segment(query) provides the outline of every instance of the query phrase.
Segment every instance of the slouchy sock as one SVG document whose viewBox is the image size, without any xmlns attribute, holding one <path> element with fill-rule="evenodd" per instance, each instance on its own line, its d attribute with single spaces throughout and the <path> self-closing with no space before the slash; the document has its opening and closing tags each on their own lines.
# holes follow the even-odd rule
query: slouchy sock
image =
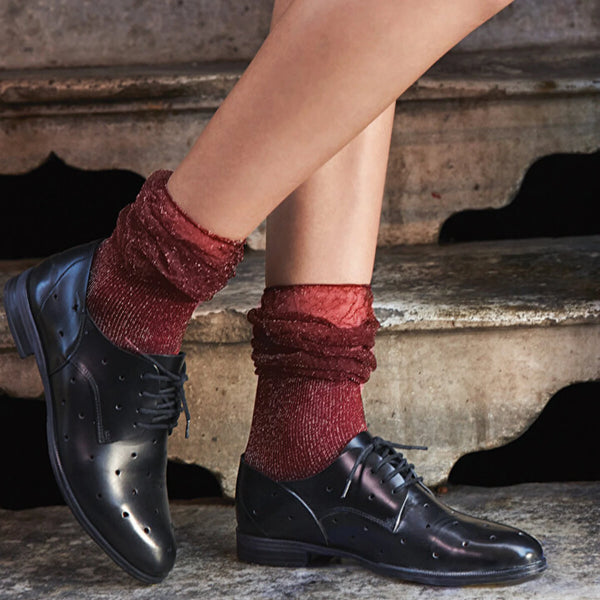
<svg viewBox="0 0 600 600">
<path fill-rule="evenodd" d="M 210 299 L 235 273 L 235 267 L 243 257 L 243 242 L 226 239 L 207 231 L 189 219 L 173 201 L 165 187 L 172 172 L 163 170 L 154 173 L 148 178 L 134 202 L 123 209 L 119 215 L 115 230 L 98 248 L 93 261 L 87 295 L 88 312 L 102 333 L 115 344 L 130 351 L 154 354 L 175 354 L 179 352 L 186 327 L 197 304 Z"/>
<path fill-rule="evenodd" d="M 253 326 L 252 355 L 258 377 L 258 384 L 252 424 L 245 459 L 251 466 L 273 479 L 279 481 L 299 479 L 312 476 L 327 467 L 354 436 L 367 429 L 360 390 L 377 365 L 372 350 L 379 325 L 373 313 L 371 288 L 366 285 L 293 285 L 266 288 L 259 308 L 251 310 L 248 317 Z"/>
</svg>

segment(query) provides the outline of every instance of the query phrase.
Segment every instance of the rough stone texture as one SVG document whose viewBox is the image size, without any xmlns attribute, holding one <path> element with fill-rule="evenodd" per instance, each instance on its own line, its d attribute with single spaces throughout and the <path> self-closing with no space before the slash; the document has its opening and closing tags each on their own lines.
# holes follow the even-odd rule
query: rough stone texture
<svg viewBox="0 0 600 600">
<path fill-rule="evenodd" d="M 600 79 L 598 50 L 560 48 L 553 51 L 547 49 L 516 52 L 454 54 L 442 61 L 404 95 L 398 105 L 392 143 L 379 244 L 434 243 L 442 223 L 453 212 L 467 208 L 499 207 L 510 201 L 529 165 L 541 156 L 558 152 L 588 152 L 597 149 L 600 119 L 597 108 Z M 155 169 L 175 167 L 199 135 L 213 111 L 240 75 L 241 65 L 207 65 L 180 67 L 75 70 L 5 74 L 0 86 L 0 173 L 21 173 L 36 167 L 53 151 L 72 166 L 89 169 L 126 168 L 146 176 Z M 250 240 L 253 248 L 264 247 L 264 235 L 260 227 Z"/>
<path fill-rule="evenodd" d="M 116 2 L 97 2 L 93 0 L 5 0 L 0 5 L 0 68 L 40 68 L 60 66 L 135 64 L 163 64 L 168 63 L 252 58 L 267 34 L 272 0 L 240 2 L 233 0 L 195 0 L 191 2 L 180 0 L 120 0 Z"/>
<path fill-rule="evenodd" d="M 43 392 L 43 386 L 34 357 L 29 357 L 24 360 L 20 359 L 17 352 L 4 352 L 0 353 L 0 393 L 9 396 L 23 398 L 34 398 L 40 396 Z"/>
<path fill-rule="evenodd" d="M 243 3 L 232 0 L 196 0 L 190 3 L 179 0 L 122 0 L 117 3 L 87 0 L 5 0 L 0 5 L 0 69 L 44 68 L 58 66 L 137 64 L 160 64 L 195 61 L 251 59 L 268 32 L 272 0 L 255 0 Z M 464 49 L 503 48 L 557 44 L 590 44 L 599 41 L 600 12 L 596 3 L 589 0 L 519 0 L 471 35 L 459 47 Z"/>
<path fill-rule="evenodd" d="M 379 249 L 374 277 L 375 312 L 382 325 L 377 339 L 376 352 L 379 366 L 363 393 L 371 431 L 402 443 L 429 445 L 430 450 L 412 457 L 429 483 L 443 482 L 455 461 L 465 453 L 502 444 L 520 435 L 534 420 L 554 393 L 573 382 L 600 379 L 600 236 L 551 240 L 529 240 Z M 250 328 L 245 316 L 248 310 L 258 304 L 263 285 L 264 256 L 257 252 L 248 254 L 232 284 L 196 311 L 185 338 L 190 380 L 186 393 L 193 416 L 191 439 L 185 440 L 180 427 L 171 438 L 170 455 L 206 467 L 219 478 L 226 494 L 233 495 L 237 464 L 248 434 L 255 389 L 255 378 L 250 357 Z M 0 388 L 25 397 L 41 389 L 33 361 L 18 365 L 2 310 L 0 314 L 0 349 L 8 362 L 0 368 Z M 13 261 L 4 272 L 14 273 L 19 263 Z M 1 286 L 8 275 L 1 275 Z"/>
<path fill-rule="evenodd" d="M 600 323 L 600 235 L 567 238 L 549 238 L 437 245 L 403 246 L 378 249 L 373 278 L 374 304 L 376 315 L 382 325 L 380 333 L 459 329 Z M 263 287 L 264 255 L 260 252 L 248 252 L 234 280 L 212 300 L 198 307 L 186 336 L 187 341 L 219 343 L 249 342 L 251 330 L 245 318 L 248 310 L 258 305 Z"/>
<path fill-rule="evenodd" d="M 600 378 L 600 325 L 584 326 L 427 332 L 379 335 L 376 351 L 379 367 L 364 390 L 365 408 L 370 430 L 378 435 L 403 443 L 428 445 L 430 451 L 408 453 L 430 485 L 444 481 L 456 460 L 466 453 L 501 445 L 519 436 L 536 418 L 552 395 L 569 384 Z M 205 466 L 217 476 L 226 494 L 233 495 L 239 455 L 243 452 L 249 430 L 255 387 L 249 344 L 199 344 L 186 347 L 191 382 L 188 401 L 193 417 L 190 439 L 185 440 L 182 430 L 175 430 L 168 450 L 173 457 Z"/>
<path fill-rule="evenodd" d="M 348 561 L 314 569 L 302 568 L 294 569 L 263 567 L 239 563 L 235 557 L 234 510 L 226 505 L 174 505 L 172 509 L 179 547 L 178 560 L 172 573 L 162 584 L 147 587 L 137 583 L 112 563 L 82 531 L 65 507 L 43 508 L 18 512 L 0 511 L 0 596 L 4 600 L 36 600 L 40 598 L 100 600 L 141 599 L 151 600 L 213 598 L 268 599 L 304 598 L 308 600 L 339 598 L 379 598 L 383 600 L 435 598 L 469 600 L 563 600 L 568 599 L 591 600 L 600 598 L 600 483 L 565 483 L 561 484 L 527 484 L 504 488 L 452 488 L 443 500 L 460 510 L 523 528 L 540 539 L 548 559 L 549 569 L 539 577 L 515 586 L 481 586 L 466 588 L 435 588 L 401 582 L 372 574 Z"/>
</svg>

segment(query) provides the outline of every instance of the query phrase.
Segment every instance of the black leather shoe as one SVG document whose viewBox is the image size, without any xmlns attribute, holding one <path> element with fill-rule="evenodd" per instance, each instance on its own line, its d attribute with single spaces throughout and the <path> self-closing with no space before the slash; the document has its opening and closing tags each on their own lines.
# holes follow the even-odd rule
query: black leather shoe
<svg viewBox="0 0 600 600">
<path fill-rule="evenodd" d="M 322 472 L 307 479 L 278 483 L 251 468 L 242 458 L 238 477 L 236 498 L 238 558 L 246 562 L 278 566 L 306 566 L 330 557 L 354 558 L 375 572 L 419 583 L 450 586 L 474 584 L 512 582 L 530 577 L 544 570 L 546 563 L 540 544 L 532 537 L 519 530 L 459 513 L 441 503 L 415 474 L 414 469 L 395 448 L 399 446 L 371 436 L 365 432 L 355 437 L 332 464 Z"/>
<path fill-rule="evenodd" d="M 167 436 L 175 426 L 182 408 L 189 417 L 183 391 L 185 376 L 184 356 L 139 356 L 120 349 L 103 336 L 87 313 L 85 303 L 87 284 L 96 242 L 58 254 L 7 282 L 4 293 L 4 303 L 10 327 L 20 356 L 35 355 L 44 385 L 47 408 L 47 433 L 51 461 L 58 484 L 67 503 L 82 526 L 119 566 L 144 583 L 160 582 L 173 567 L 176 551 L 166 489 Z"/>
</svg>

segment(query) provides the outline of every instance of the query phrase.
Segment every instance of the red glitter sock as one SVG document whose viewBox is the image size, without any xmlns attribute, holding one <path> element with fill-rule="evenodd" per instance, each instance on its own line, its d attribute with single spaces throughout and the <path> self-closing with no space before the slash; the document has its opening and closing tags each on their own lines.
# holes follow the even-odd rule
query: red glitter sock
<svg viewBox="0 0 600 600">
<path fill-rule="evenodd" d="M 265 289 L 260 308 L 250 311 L 248 317 L 253 326 L 253 358 L 259 377 L 253 419 L 245 459 L 251 466 L 273 479 L 281 481 L 310 477 L 329 465 L 352 438 L 367 429 L 360 391 L 376 364 L 372 349 L 376 331 L 379 325 L 373 314 L 371 288 L 366 285 L 295 285 Z"/>
<path fill-rule="evenodd" d="M 243 254 L 243 242 L 229 240 L 210 233 L 191 221 L 172 200 L 166 188 L 171 171 L 157 171 L 148 178 L 134 202 L 121 211 L 113 234 L 101 244 L 94 257 L 87 294 L 88 311 L 98 327 L 114 344 L 131 351 L 155 354 L 175 354 L 179 352 L 187 324 L 198 303 L 209 299 L 226 284 L 227 280 L 235 274 L 235 268 Z"/>
</svg>

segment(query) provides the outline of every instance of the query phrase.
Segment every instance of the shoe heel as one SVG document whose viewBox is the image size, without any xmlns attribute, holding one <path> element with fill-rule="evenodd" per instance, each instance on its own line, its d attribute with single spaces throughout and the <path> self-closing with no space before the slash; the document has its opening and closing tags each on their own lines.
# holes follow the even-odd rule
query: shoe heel
<svg viewBox="0 0 600 600">
<path fill-rule="evenodd" d="M 300 542 L 257 537 L 244 534 L 237 532 L 237 555 L 239 560 L 244 562 L 272 566 L 295 567 L 303 567 L 314 566 L 328 562 L 331 557 L 308 549 Z"/>
<path fill-rule="evenodd" d="M 34 346 L 32 342 L 33 330 L 34 326 L 31 317 L 26 285 L 29 270 L 19 275 L 8 280 L 4 288 L 4 292 L 3 301 L 8 323 L 18 352 L 20 357 L 23 358 L 34 354 Z"/>
</svg>

